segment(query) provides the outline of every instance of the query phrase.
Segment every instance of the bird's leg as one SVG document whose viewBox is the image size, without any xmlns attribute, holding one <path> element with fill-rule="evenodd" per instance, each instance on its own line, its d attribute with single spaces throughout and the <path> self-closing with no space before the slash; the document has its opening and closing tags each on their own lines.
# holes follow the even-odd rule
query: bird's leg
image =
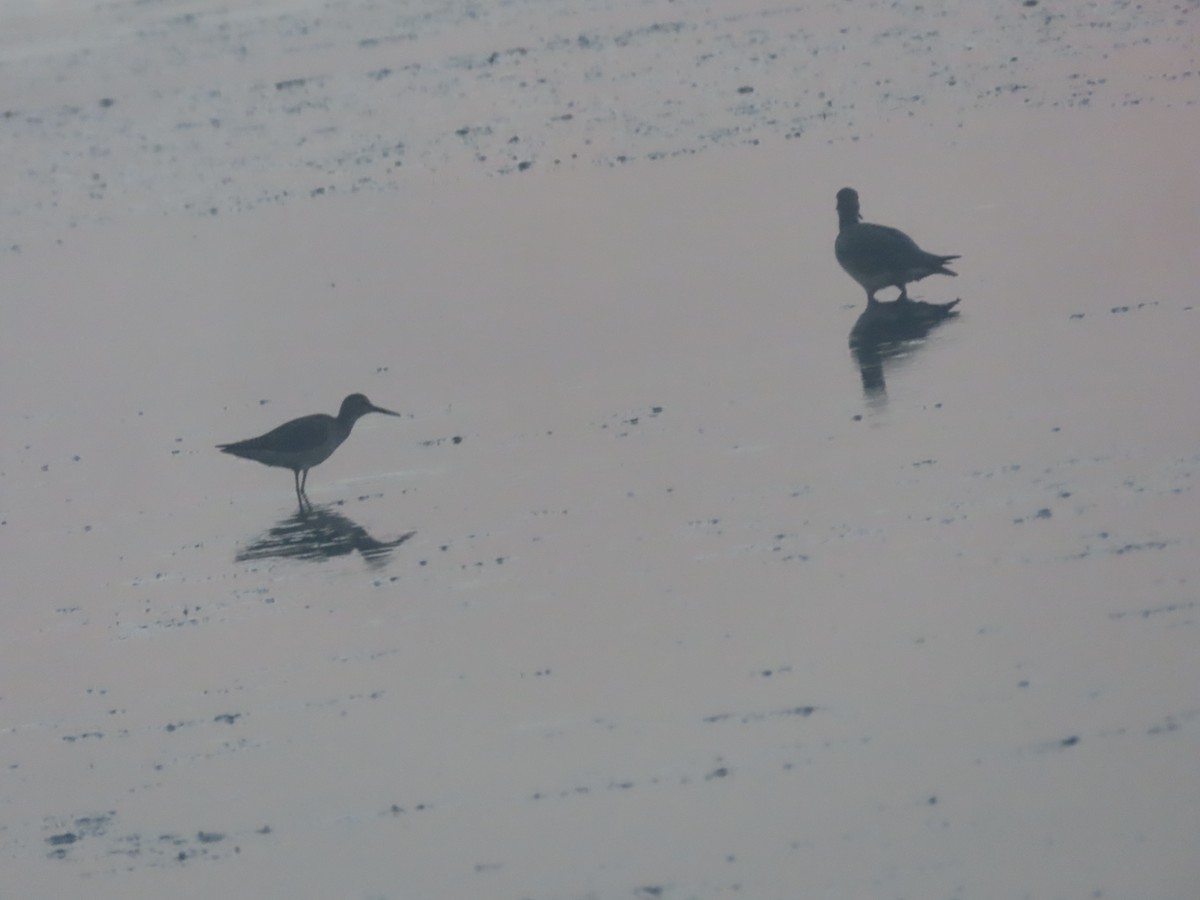
<svg viewBox="0 0 1200 900">
<path fill-rule="evenodd" d="M 305 511 L 305 501 L 306 497 L 304 493 L 304 489 L 300 477 L 300 470 L 296 468 L 293 472 L 297 498 L 301 512 Z M 305 479 L 306 481 L 307 470 L 304 470 Z"/>
<path fill-rule="evenodd" d="M 900 284 L 900 294 L 897 299 L 897 302 L 906 302 L 910 299 L 907 294 L 906 284 Z"/>
</svg>

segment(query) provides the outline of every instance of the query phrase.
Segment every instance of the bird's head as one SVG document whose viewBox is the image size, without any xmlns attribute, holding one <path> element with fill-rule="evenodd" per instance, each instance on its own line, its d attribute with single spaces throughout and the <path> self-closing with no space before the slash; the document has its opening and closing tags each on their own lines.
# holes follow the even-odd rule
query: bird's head
<svg viewBox="0 0 1200 900">
<path fill-rule="evenodd" d="M 840 216 L 844 217 L 851 217 L 856 221 L 862 218 L 859 207 L 859 197 L 857 191 L 852 188 L 847 187 L 838 191 L 836 196 L 837 200 L 837 210 Z"/>
</svg>

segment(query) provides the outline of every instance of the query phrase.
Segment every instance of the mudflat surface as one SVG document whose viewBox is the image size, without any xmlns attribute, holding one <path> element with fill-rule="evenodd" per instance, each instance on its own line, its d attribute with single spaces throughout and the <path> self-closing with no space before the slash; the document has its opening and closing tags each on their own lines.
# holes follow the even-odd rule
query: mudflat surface
<svg viewBox="0 0 1200 900">
<path fill-rule="evenodd" d="M 0 278 L 5 294 L 0 359 L 6 439 L 0 447 L 0 863 L 12 897 L 705 898 L 1191 898 L 1200 875 L 1200 713 L 1196 248 L 1200 234 L 1200 79 L 1194 6 L 1102 4 L 721 6 L 695 2 L 454 4 L 26 2 L 0 13 Z M 833 260 L 836 190 L 857 187 L 868 220 L 902 227 L 932 252 L 962 254 L 956 279 L 928 278 L 909 292 L 960 311 L 919 339 L 852 354 L 847 342 L 866 298 Z M 362 392 L 403 417 L 368 416 L 308 481 L 313 513 L 298 515 L 290 475 L 213 449 Z"/>
</svg>

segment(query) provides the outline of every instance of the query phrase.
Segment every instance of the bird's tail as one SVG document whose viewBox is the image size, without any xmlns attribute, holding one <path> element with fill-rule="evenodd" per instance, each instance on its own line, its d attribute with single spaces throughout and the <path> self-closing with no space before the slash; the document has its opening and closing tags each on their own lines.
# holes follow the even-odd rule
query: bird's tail
<svg viewBox="0 0 1200 900">
<path fill-rule="evenodd" d="M 957 273 L 947 268 L 946 264 L 961 257 L 961 255 L 947 255 L 935 257 L 937 266 L 936 273 L 948 275 L 953 277 L 957 277 Z"/>
</svg>

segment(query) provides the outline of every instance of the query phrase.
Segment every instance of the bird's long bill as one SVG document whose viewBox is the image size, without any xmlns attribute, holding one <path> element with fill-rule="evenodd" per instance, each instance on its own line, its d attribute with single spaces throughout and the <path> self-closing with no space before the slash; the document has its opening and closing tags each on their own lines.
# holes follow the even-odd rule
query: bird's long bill
<svg viewBox="0 0 1200 900">
<path fill-rule="evenodd" d="M 394 416 L 400 416 L 401 414 L 369 403 L 369 411 Z"/>
</svg>

